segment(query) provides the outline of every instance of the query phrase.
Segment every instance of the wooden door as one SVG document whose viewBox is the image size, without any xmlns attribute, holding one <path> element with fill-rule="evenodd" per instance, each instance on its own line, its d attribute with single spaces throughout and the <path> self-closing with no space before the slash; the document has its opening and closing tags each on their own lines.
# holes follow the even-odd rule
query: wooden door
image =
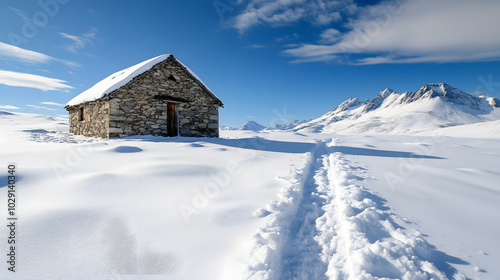
<svg viewBox="0 0 500 280">
<path fill-rule="evenodd" d="M 178 136 L 178 122 L 176 108 L 176 103 L 168 102 L 167 105 L 167 133 L 169 137 L 173 137 Z"/>
</svg>

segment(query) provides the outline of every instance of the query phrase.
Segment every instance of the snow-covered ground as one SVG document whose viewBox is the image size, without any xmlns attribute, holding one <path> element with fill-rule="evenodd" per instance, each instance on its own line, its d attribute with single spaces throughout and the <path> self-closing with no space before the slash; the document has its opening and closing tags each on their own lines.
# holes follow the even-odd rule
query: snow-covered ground
<svg viewBox="0 0 500 280">
<path fill-rule="evenodd" d="M 7 164 L 16 163 L 17 191 L 16 273 L 8 272 L 6 263 L 8 227 L 0 227 L 0 253 L 6 257 L 0 269 L 0 279 L 468 279 L 500 279 L 500 243 L 497 239 L 500 233 L 500 171 L 498 167 L 500 156 L 498 121 L 476 129 L 483 134 L 471 135 L 480 138 L 463 138 L 444 136 L 336 135 L 274 131 L 221 131 L 222 138 L 167 138 L 146 136 L 117 139 L 95 139 L 70 135 L 64 119 L 29 114 L 0 112 L 0 187 L 0 210 L 7 212 Z M 464 135 L 464 126 L 440 130 L 439 135 Z"/>
</svg>

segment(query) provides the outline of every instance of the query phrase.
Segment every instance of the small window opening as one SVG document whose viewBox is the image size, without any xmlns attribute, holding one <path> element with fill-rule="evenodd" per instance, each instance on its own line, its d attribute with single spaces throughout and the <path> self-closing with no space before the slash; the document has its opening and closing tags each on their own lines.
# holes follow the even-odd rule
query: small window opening
<svg viewBox="0 0 500 280">
<path fill-rule="evenodd" d="M 177 81 L 174 76 L 173 78 L 173 75 L 170 75 L 167 79 L 167 80 L 175 82 L 177 82 Z"/>
<path fill-rule="evenodd" d="M 79 116 L 79 121 L 84 121 L 84 107 L 80 107 L 79 109 L 79 113 L 78 118 Z"/>
</svg>

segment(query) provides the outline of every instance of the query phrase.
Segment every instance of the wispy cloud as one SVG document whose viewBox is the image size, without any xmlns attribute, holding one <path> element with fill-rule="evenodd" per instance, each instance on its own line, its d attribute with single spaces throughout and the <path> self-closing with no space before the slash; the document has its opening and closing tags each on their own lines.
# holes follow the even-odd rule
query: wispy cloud
<svg viewBox="0 0 500 280">
<path fill-rule="evenodd" d="M 54 111 L 57 109 L 51 108 L 40 106 L 28 104 L 25 106 L 33 107 L 31 108 L 46 110 Z"/>
<path fill-rule="evenodd" d="M 73 43 L 64 45 L 64 48 L 69 51 L 73 53 L 78 53 L 79 49 L 84 49 L 87 45 L 93 43 L 93 41 L 97 36 L 98 29 L 94 27 L 92 27 L 90 31 L 80 36 L 71 35 L 66 33 L 58 33 L 62 36 L 72 41 L 72 42 Z"/>
<path fill-rule="evenodd" d="M 36 75 L 9 71 L 0 70 L 0 84 L 11 86 L 20 87 L 25 87 L 39 89 L 44 91 L 66 89 L 70 89 L 74 87 L 72 87 L 63 83 L 67 82 L 62 80 Z"/>
<path fill-rule="evenodd" d="M 254 49 L 259 49 L 266 48 L 266 46 L 261 44 L 253 44 L 249 46 Z"/>
<path fill-rule="evenodd" d="M 62 104 L 53 102 L 42 102 L 40 104 L 47 105 L 58 106 L 63 107 L 66 105 Z"/>
<path fill-rule="evenodd" d="M 52 57 L 45 54 L 29 50 L 24 49 L 17 46 L 11 45 L 6 43 L 0 42 L 0 57 L 30 63 L 48 63 L 52 61 L 58 62 L 70 67 L 75 68 L 81 67 L 80 64 L 65 60 Z M 22 18 L 22 22 L 26 22 L 30 21 L 25 12 L 21 10 L 11 7 L 8 8 L 13 11 Z"/>
<path fill-rule="evenodd" d="M 72 68 L 77 68 L 82 66 L 80 64 L 65 60 L 52 57 L 45 54 L 25 49 L 12 45 L 0 42 L 0 57 L 4 58 L 23 62 L 36 64 L 41 63 L 46 64 L 52 61 L 56 61 L 65 65 Z"/>
<path fill-rule="evenodd" d="M 299 47 L 287 49 L 284 54 L 294 57 L 296 63 L 316 61 L 334 61 L 343 63 L 362 64 L 405 63 L 416 63 L 429 62 L 436 63 L 482 61 L 500 60 L 500 36 L 497 36 L 500 19 L 497 14 L 500 9 L 500 1 L 494 0 L 473 1 L 461 0 L 421 0 L 417 1 L 404 1 L 399 6 L 395 0 L 364 8 L 359 17 L 345 25 L 350 30 L 339 35 L 334 31 L 324 30 L 318 44 L 304 44 Z"/>
<path fill-rule="evenodd" d="M 37 69 L 35 70 L 47 73 L 52 73 L 52 72 L 46 69 Z"/>
<path fill-rule="evenodd" d="M 66 60 L 58 59 L 55 60 L 71 68 L 80 68 L 82 65 L 81 64 Z"/>
<path fill-rule="evenodd" d="M 297 64 L 311 62 L 338 62 L 344 58 L 342 57 L 337 55 L 333 55 L 325 54 L 327 55 L 309 56 L 311 57 L 298 58 L 290 62 L 293 64 Z"/>
<path fill-rule="evenodd" d="M 342 20 L 342 14 L 352 14 L 358 9 L 353 0 L 336 1 L 320 0 L 311 1 L 305 0 L 251 0 L 246 7 L 244 11 L 233 19 L 232 24 L 234 28 L 238 29 L 241 33 L 254 26 L 262 24 L 269 24 L 276 26 L 293 23 L 301 20 L 305 20 L 317 25 L 327 25 Z"/>
<path fill-rule="evenodd" d="M 284 43 L 290 41 L 294 41 L 298 39 L 300 39 L 300 35 L 297 34 L 299 33 L 294 33 L 292 34 L 291 34 L 274 38 L 274 41 L 277 43 Z"/>
<path fill-rule="evenodd" d="M 21 108 L 11 105 L 0 105 L 0 109 L 4 109 L 17 110 Z"/>
<path fill-rule="evenodd" d="M 9 9 L 13 11 L 23 19 L 23 21 L 25 21 L 29 20 L 24 11 L 23 11 L 19 9 L 17 9 L 13 7 L 9 7 Z"/>
<path fill-rule="evenodd" d="M 32 63 L 47 63 L 52 60 L 54 60 L 54 58 L 44 54 L 37 52 L 24 49 L 19 47 L 4 43 L 0 42 L 0 56 L 20 61 Z"/>
<path fill-rule="evenodd" d="M 320 42 L 327 44 L 332 43 L 338 42 L 340 39 L 341 33 L 339 30 L 332 28 L 331 28 L 324 30 L 320 35 Z"/>
<path fill-rule="evenodd" d="M 491 61 L 500 60 L 500 36 L 498 36 L 500 1 L 496 0 L 471 1 L 467 0 L 384 0 L 374 1 L 369 5 L 356 4 L 353 0 L 249 0 L 243 10 L 231 22 L 233 27 L 242 34 L 249 29 L 258 25 L 267 25 L 275 28 L 285 25 L 292 26 L 309 22 L 319 35 L 316 41 L 303 42 L 298 45 L 282 45 L 287 49 L 282 53 L 293 58 L 293 63 L 314 62 L 326 62 L 358 64 L 407 63 L 437 63 Z"/>
</svg>

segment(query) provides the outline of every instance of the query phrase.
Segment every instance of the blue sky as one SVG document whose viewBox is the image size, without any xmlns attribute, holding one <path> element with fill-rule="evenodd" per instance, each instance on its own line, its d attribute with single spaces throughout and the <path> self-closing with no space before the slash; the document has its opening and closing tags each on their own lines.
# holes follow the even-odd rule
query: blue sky
<svg viewBox="0 0 500 280">
<path fill-rule="evenodd" d="M 250 119 L 269 126 L 284 119 L 308 119 L 319 117 L 349 97 L 371 98 L 380 91 L 388 87 L 400 92 L 416 90 L 429 82 L 444 82 L 468 92 L 495 96 L 500 94 L 500 16 L 500 0 L 469 1 L 465 0 L 332 1 L 322 0 L 307 1 L 303 0 L 184 0 L 107 1 L 53 0 L 29 1 L 3 0 L 0 9 L 0 110 L 57 115 L 66 115 L 63 105 L 75 96 L 112 73 L 164 53 L 171 53 L 198 74 L 226 105 L 221 111 L 221 125 L 237 126 Z"/>
</svg>

